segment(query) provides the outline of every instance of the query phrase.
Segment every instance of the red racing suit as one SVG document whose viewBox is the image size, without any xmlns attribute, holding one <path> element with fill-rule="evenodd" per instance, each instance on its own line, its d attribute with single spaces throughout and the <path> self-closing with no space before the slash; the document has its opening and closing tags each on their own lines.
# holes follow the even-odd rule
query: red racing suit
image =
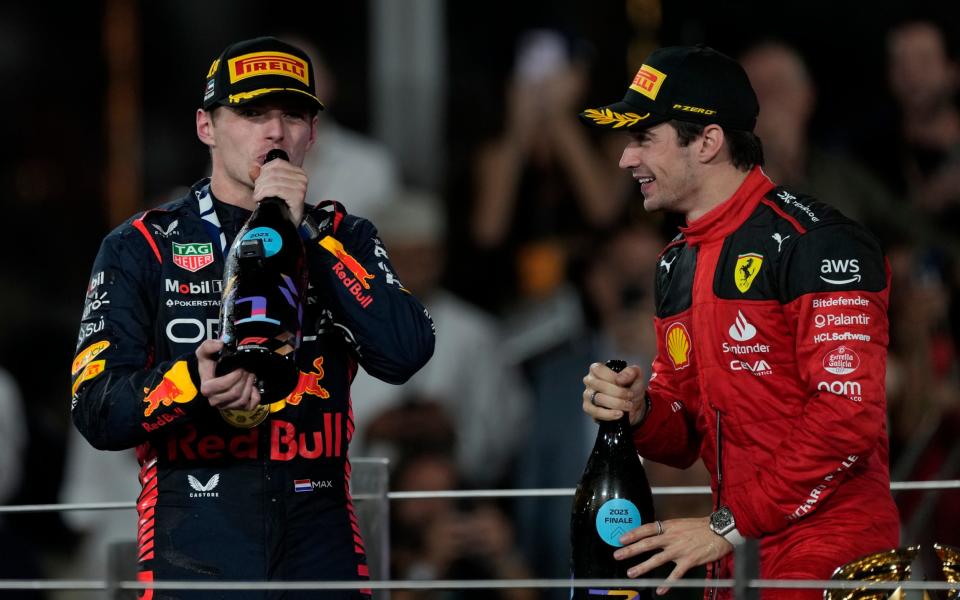
<svg viewBox="0 0 960 600">
<path fill-rule="evenodd" d="M 899 518 L 890 492 L 886 423 L 885 370 L 888 329 L 889 266 L 873 235 L 829 206 L 772 183 L 756 166 L 731 198 L 685 228 L 660 254 L 656 278 L 656 327 L 658 350 L 648 387 L 649 412 L 633 433 L 638 453 L 650 459 L 684 469 L 701 457 L 712 476 L 711 486 L 716 507 L 729 506 L 742 536 L 761 540 L 761 578 L 828 579 L 836 567 L 865 554 L 898 546 Z M 731 575 L 732 553 L 721 562 L 720 578 Z"/>
</svg>

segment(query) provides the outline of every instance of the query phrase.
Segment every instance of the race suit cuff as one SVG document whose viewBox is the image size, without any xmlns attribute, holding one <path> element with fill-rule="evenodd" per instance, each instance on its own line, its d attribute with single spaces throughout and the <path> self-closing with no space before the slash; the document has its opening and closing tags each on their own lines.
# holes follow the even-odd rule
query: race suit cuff
<svg viewBox="0 0 960 600">
<path fill-rule="evenodd" d="M 636 423 L 632 425 L 632 429 L 635 430 L 640 427 L 644 424 L 648 418 L 652 410 L 652 402 L 648 393 L 645 390 L 644 395 L 644 407 L 643 414 L 640 419 Z"/>
<path fill-rule="evenodd" d="M 765 522 L 762 516 L 771 514 L 771 511 L 764 511 L 762 506 L 756 506 L 757 499 L 751 498 L 743 494 L 738 494 L 734 496 L 728 495 L 726 502 L 737 517 L 737 529 L 740 535 L 751 538 L 755 538 L 774 533 L 784 528 L 787 522 L 775 516 Z M 753 484 L 745 486 L 750 489 L 761 489 L 760 484 L 755 479 Z M 762 498 L 762 493 L 756 495 Z"/>
</svg>

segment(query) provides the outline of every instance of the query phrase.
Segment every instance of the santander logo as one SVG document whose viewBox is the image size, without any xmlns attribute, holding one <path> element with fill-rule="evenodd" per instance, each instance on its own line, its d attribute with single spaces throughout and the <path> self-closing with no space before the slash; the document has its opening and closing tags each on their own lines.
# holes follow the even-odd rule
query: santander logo
<svg viewBox="0 0 960 600">
<path fill-rule="evenodd" d="M 731 338 L 737 341 L 744 342 L 749 340 L 756 336 L 757 330 L 752 324 L 748 322 L 742 312 L 738 310 L 738 315 L 734 322 L 730 327 L 728 331 Z"/>
</svg>

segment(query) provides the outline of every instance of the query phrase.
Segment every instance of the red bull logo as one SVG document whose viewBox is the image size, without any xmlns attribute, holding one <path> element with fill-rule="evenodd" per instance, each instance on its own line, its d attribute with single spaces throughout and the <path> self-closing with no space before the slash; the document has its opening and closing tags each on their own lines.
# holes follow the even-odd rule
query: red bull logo
<svg viewBox="0 0 960 600">
<path fill-rule="evenodd" d="M 144 422 L 140 424 L 146 431 L 150 432 L 158 430 L 158 429 L 175 421 L 187 413 L 180 407 L 176 407 L 169 413 L 161 414 L 157 419 L 152 422 Z"/>
<path fill-rule="evenodd" d="M 194 399 L 197 394 L 197 390 L 190 376 L 186 361 L 180 361 L 176 362 L 164 375 L 160 383 L 152 389 L 144 388 L 144 401 L 147 405 L 143 413 L 147 418 L 162 405 L 169 406 L 175 403 L 185 403 Z"/>
<path fill-rule="evenodd" d="M 270 422 L 269 445 L 269 460 L 285 462 L 299 457 L 307 460 L 342 457 L 346 452 L 346 441 L 343 435 L 346 418 L 341 411 L 322 414 L 322 429 L 315 431 L 301 431 L 291 422 L 275 419 Z M 187 424 L 182 429 L 183 435 L 168 438 L 166 452 L 169 460 L 215 460 L 228 457 L 236 459 L 258 459 L 261 433 L 266 434 L 266 428 L 256 428 L 230 436 L 212 434 L 199 436 L 195 425 Z"/>
<path fill-rule="evenodd" d="M 334 273 L 336 273 L 341 282 L 344 286 L 363 308 L 367 308 L 373 301 L 371 294 L 364 294 L 360 285 L 355 278 L 349 276 L 345 271 L 344 263 L 338 262 L 333 268 Z"/>
<path fill-rule="evenodd" d="M 323 457 L 339 457 L 343 455 L 342 435 L 343 425 L 343 413 L 323 413 L 323 431 L 298 432 L 295 424 L 277 419 L 271 422 L 271 436 L 270 459 L 277 461 L 290 461 L 298 456 L 305 459 L 315 459 Z"/>
<path fill-rule="evenodd" d="M 323 364 L 324 358 L 321 356 L 313 361 L 313 366 L 315 370 L 311 372 L 300 372 L 299 379 L 294 391 L 285 398 L 286 404 L 293 405 L 299 405 L 304 394 L 308 394 L 323 399 L 328 399 L 330 394 L 320 383 L 324 376 Z"/>
<path fill-rule="evenodd" d="M 330 399 L 330 393 L 320 383 L 324 376 L 323 363 L 324 359 L 321 355 L 312 362 L 314 371 L 308 372 L 300 371 L 297 385 L 288 396 L 267 406 L 262 405 L 251 411 L 222 409 L 221 414 L 232 426 L 248 428 L 257 426 L 271 413 L 277 413 L 289 405 L 294 406 L 299 405 L 305 394 L 324 399 Z"/>
<path fill-rule="evenodd" d="M 365 289 L 370 289 L 369 281 L 376 277 L 369 273 L 362 264 L 349 254 L 339 241 L 329 236 L 327 236 L 320 241 L 320 245 L 330 252 L 353 274 L 359 284 Z"/>
</svg>

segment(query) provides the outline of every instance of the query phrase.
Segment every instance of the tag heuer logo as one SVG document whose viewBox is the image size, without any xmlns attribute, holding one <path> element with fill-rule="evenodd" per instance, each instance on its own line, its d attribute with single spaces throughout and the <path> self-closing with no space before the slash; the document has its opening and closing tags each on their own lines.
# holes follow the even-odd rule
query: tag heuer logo
<svg viewBox="0 0 960 600">
<path fill-rule="evenodd" d="M 214 259 L 212 249 L 212 243 L 194 243 L 180 244 L 172 242 L 173 260 L 176 265 L 191 272 L 195 272 L 213 263 Z"/>
</svg>

